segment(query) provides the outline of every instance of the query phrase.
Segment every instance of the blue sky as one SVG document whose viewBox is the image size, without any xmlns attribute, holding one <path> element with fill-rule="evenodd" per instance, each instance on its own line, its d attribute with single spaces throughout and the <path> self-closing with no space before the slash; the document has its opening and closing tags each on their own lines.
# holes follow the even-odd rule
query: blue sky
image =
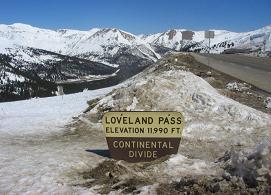
<svg viewBox="0 0 271 195">
<path fill-rule="evenodd" d="M 137 34 L 143 33 L 146 34 L 158 32 L 173 28 L 183 28 L 195 30 L 212 29 L 225 29 L 239 32 L 253 30 L 271 24 L 271 0 L 177 0 L 72 0 L 0 0 L 0 23 L 5 24 L 10 24 L 18 22 L 29 24 L 34 26 L 53 29 L 68 28 L 87 30 L 94 27 L 104 28 L 105 27 L 115 27 Z"/>
</svg>

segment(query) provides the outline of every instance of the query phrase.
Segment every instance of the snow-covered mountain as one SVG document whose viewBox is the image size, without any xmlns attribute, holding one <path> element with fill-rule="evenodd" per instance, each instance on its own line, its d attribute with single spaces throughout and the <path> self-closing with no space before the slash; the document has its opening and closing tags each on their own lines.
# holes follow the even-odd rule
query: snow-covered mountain
<svg viewBox="0 0 271 195">
<path fill-rule="evenodd" d="M 29 97 L 29 90 L 34 88 L 33 84 L 29 87 L 25 87 L 25 82 L 33 82 L 46 81 L 46 88 L 50 87 L 49 91 L 44 89 L 43 95 L 49 95 L 55 88 L 55 82 L 65 81 L 69 79 L 78 80 L 88 78 L 94 78 L 99 79 L 99 74 L 101 79 L 108 77 L 118 77 L 111 80 L 114 84 L 135 74 L 158 59 L 160 55 L 156 53 L 150 45 L 138 37 L 130 33 L 117 29 L 92 29 L 88 31 L 82 31 L 66 29 L 56 30 L 41 29 L 24 24 L 17 23 L 10 25 L 0 25 L 0 78 L 1 84 L 0 89 L 0 93 L 8 92 L 12 91 L 12 100 L 14 94 L 17 95 L 27 94 L 23 96 Z M 111 81 L 107 81 L 103 86 L 110 85 Z"/>
<path fill-rule="evenodd" d="M 192 45 L 196 48 L 204 50 L 208 45 L 208 40 L 204 38 L 204 31 L 192 31 L 195 33 L 193 37 L 192 41 L 182 41 L 182 32 L 187 29 L 173 29 L 165 32 L 149 35 L 141 35 L 137 36 L 121 30 L 113 28 L 101 29 L 95 28 L 88 31 L 83 31 L 67 29 L 53 30 L 44 29 L 33 27 L 29 25 L 18 23 L 7 25 L 0 24 L 0 53 L 12 53 L 8 48 L 28 47 L 40 49 L 57 53 L 64 55 L 75 56 L 94 61 L 98 61 L 113 66 L 117 66 L 120 64 L 115 64 L 111 62 L 111 59 L 125 50 L 134 55 L 143 58 L 155 61 L 161 56 L 155 52 L 152 47 L 163 47 L 179 51 L 188 46 Z M 254 31 L 240 33 L 232 32 L 225 30 L 215 30 L 215 38 L 211 40 L 211 52 L 219 53 L 228 48 L 255 49 L 261 49 L 267 51 L 271 51 L 271 25 L 270 25 Z"/>
<path fill-rule="evenodd" d="M 129 50 L 136 56 L 147 59 L 157 60 L 160 56 L 154 52 L 150 45 L 133 34 L 117 29 L 92 29 L 88 31 L 83 31 L 64 29 L 53 31 L 55 30 L 41 29 L 24 24 L 16 23 L 12 25 L 0 25 L 0 53 L 9 53 L 7 48 L 22 47 L 29 47 L 41 49 L 65 55 L 81 57 L 89 60 L 101 62 L 113 66 L 118 66 L 118 64 L 112 64 L 108 63 L 108 60 L 118 54 L 123 47 Z"/>
<path fill-rule="evenodd" d="M 258 50 L 262 52 L 271 52 L 271 25 L 270 25 L 254 31 L 240 33 L 232 32 L 224 30 L 213 30 L 215 33 L 215 37 L 210 40 L 210 53 L 219 53 L 223 52 L 228 49 L 239 49 Z M 144 35 L 140 38 L 150 44 L 156 48 L 162 47 L 180 51 L 180 50 L 189 51 L 205 52 L 209 50 L 209 40 L 204 38 L 204 31 L 193 31 L 194 35 L 192 41 L 182 40 L 182 32 L 187 30 L 185 29 L 173 29 L 165 32 L 144 36 Z"/>
<path fill-rule="evenodd" d="M 83 31 L 67 29 L 55 30 L 42 29 L 19 23 L 10 25 L 0 25 L 0 53 L 5 54 L 14 54 L 15 47 L 18 54 L 18 48 L 33 48 L 40 49 L 64 55 L 73 56 L 78 57 L 116 67 L 120 65 L 115 63 L 112 59 L 124 53 L 133 55 L 140 58 L 148 60 L 155 61 L 160 57 L 159 52 L 155 52 L 154 49 L 168 48 L 179 51 L 184 50 L 199 51 L 203 52 L 208 49 L 208 40 L 204 38 L 204 31 L 194 31 L 193 41 L 182 41 L 182 32 L 187 29 L 173 29 L 165 32 L 149 35 L 143 35 L 137 36 L 127 32 L 117 29 L 101 29 L 95 28 L 88 31 Z M 246 49 L 259 49 L 267 51 L 271 51 L 271 25 L 251 32 L 239 33 L 222 30 L 215 30 L 215 38 L 211 40 L 211 52 L 220 53 L 229 48 Z M 41 58 L 28 58 L 22 54 L 20 55 L 35 63 L 44 61 L 43 55 Z"/>
<path fill-rule="evenodd" d="M 68 29 L 52 30 L 33 27 L 29 25 L 18 23 L 10 25 L 0 24 L 0 101 L 3 96 L 1 94 L 8 93 L 8 99 L 14 99 L 13 95 L 18 96 L 30 97 L 30 91 L 34 89 L 34 96 L 50 95 L 56 88 L 56 83 L 71 80 L 87 80 L 87 78 L 92 78 L 103 80 L 102 82 L 93 82 L 91 88 L 89 85 L 83 86 L 91 89 L 108 86 L 119 82 L 137 73 L 160 58 L 161 56 L 169 51 L 179 51 L 210 52 L 215 53 L 230 52 L 237 50 L 253 51 L 265 55 L 271 52 L 271 25 L 251 32 L 239 33 L 222 30 L 215 30 L 215 38 L 211 39 L 210 50 L 208 45 L 209 41 L 204 38 L 204 31 L 194 31 L 193 41 L 182 40 L 182 32 L 187 29 L 175 29 L 164 32 L 151 35 L 134 35 L 128 32 L 113 28 L 109 28 L 101 29 L 95 28 L 88 31 L 83 31 Z M 72 92 L 81 90 L 82 86 L 73 86 Z M 42 92 L 36 92 L 42 90 Z"/>
</svg>

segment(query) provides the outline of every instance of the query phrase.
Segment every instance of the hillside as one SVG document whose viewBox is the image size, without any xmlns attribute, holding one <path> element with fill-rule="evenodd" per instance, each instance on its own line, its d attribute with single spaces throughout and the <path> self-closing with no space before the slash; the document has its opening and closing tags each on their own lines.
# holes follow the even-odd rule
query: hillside
<svg viewBox="0 0 271 195">
<path fill-rule="evenodd" d="M 168 52 L 177 51 L 207 52 L 216 53 L 224 53 L 245 52 L 254 55 L 270 56 L 271 46 L 271 25 L 254 31 L 241 33 L 232 32 L 224 30 L 215 30 L 215 38 L 211 40 L 209 50 L 208 41 L 204 37 L 204 31 L 194 31 L 194 36 L 192 41 L 182 40 L 182 33 L 186 29 L 174 29 L 164 32 L 151 35 L 134 35 L 119 29 L 111 28 L 99 29 L 95 28 L 88 31 L 83 31 L 68 29 L 52 30 L 33 27 L 29 25 L 18 23 L 10 25 L 0 24 L 0 101 L 7 101 L 25 99 L 32 97 L 40 97 L 56 95 L 57 85 L 62 85 L 64 88 L 64 93 L 72 93 L 81 91 L 86 88 L 91 89 L 96 89 L 111 86 L 119 83 L 143 70 Z"/>
<path fill-rule="evenodd" d="M 42 29 L 23 24 L 16 23 L 12 25 L 0 25 L 0 53 L 1 57 L 0 68 L 0 79 L 1 83 L 0 92 L 0 100 L 3 101 L 17 100 L 32 97 L 41 97 L 54 95 L 56 90 L 56 86 L 64 82 L 64 93 L 72 93 L 81 91 L 85 88 L 94 89 L 110 86 L 118 83 L 137 73 L 161 57 L 153 51 L 149 44 L 145 43 L 135 36 L 129 33 L 116 29 L 93 29 L 89 31 L 85 31 L 69 30 L 65 29 L 56 31 L 52 30 Z"/>
<path fill-rule="evenodd" d="M 271 142 L 271 119 L 270 115 L 244 105 L 222 95 L 205 80 L 184 68 L 189 62 L 185 56 L 179 54 L 179 62 L 173 62 L 168 58 L 162 59 L 122 84 L 109 88 L 88 91 L 62 96 L 0 103 L 0 123 L 1 171 L 0 193 L 61 194 L 93 194 L 104 193 L 127 194 L 131 193 L 144 194 L 178 194 L 188 192 L 203 194 L 217 193 L 222 194 L 230 194 L 237 191 L 255 194 L 267 192 L 270 182 Z M 185 126 L 178 154 L 169 156 L 150 163 L 128 163 L 111 159 L 106 156 L 107 145 L 100 118 L 109 110 L 151 111 L 166 110 L 182 112 L 185 118 Z"/>
<path fill-rule="evenodd" d="M 185 51 L 206 52 L 210 51 L 212 53 L 220 53 L 226 50 L 231 49 L 243 49 L 253 51 L 258 51 L 258 53 L 263 53 L 263 55 L 267 55 L 271 50 L 271 26 L 267 26 L 260 29 L 254 30 L 254 31 L 238 33 L 225 30 L 216 30 L 212 29 L 215 34 L 215 38 L 210 40 L 210 45 L 211 49 L 209 50 L 209 40 L 204 38 L 204 31 L 193 31 L 194 33 L 193 39 L 190 41 L 186 40 L 182 40 L 182 32 L 187 29 L 174 29 L 164 32 L 145 36 L 141 36 L 142 39 L 153 46 L 158 47 L 162 47 L 169 48 L 173 50 L 180 51 L 180 50 Z"/>
</svg>

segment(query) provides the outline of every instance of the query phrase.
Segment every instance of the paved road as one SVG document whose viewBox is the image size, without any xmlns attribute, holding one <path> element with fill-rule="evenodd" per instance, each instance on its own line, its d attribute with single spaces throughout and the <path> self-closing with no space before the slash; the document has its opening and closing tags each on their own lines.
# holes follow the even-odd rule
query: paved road
<svg viewBox="0 0 271 195">
<path fill-rule="evenodd" d="M 192 53 L 196 60 L 215 69 L 230 75 L 251 84 L 261 89 L 271 93 L 271 58 L 253 57 L 240 55 L 230 54 L 198 54 Z"/>
</svg>

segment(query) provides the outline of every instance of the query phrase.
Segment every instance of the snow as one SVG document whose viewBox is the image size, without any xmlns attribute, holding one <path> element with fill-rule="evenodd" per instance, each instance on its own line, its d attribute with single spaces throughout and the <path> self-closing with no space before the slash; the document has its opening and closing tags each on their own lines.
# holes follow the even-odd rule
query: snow
<svg viewBox="0 0 271 195">
<path fill-rule="evenodd" d="M 83 31 L 68 29 L 51 30 L 38 28 L 29 25 L 18 23 L 10 25 L 0 25 L 0 53 L 7 54 L 15 54 L 14 60 L 38 63 L 42 63 L 49 60 L 59 60 L 53 56 L 45 55 L 36 56 L 27 50 L 28 47 L 41 49 L 66 55 L 75 56 L 102 63 L 109 66 L 118 67 L 118 64 L 111 63 L 110 59 L 116 55 L 124 48 L 132 54 L 141 58 L 151 60 L 154 62 L 162 57 L 150 46 L 153 45 L 160 46 L 178 50 L 186 46 L 197 43 L 200 44 L 193 49 L 207 49 L 209 41 L 204 38 L 204 31 L 194 31 L 193 41 L 182 41 L 182 32 L 187 29 L 175 29 L 164 32 L 151 35 L 139 35 L 137 36 L 125 31 L 113 28 L 106 28 L 104 29 L 94 28 L 88 31 Z M 215 30 L 215 38 L 210 40 L 211 47 L 217 45 L 209 52 L 216 53 L 220 53 L 227 49 L 227 45 L 221 47 L 221 43 L 225 42 L 229 43 L 231 48 L 241 48 L 255 49 L 259 48 L 264 52 L 270 51 L 271 47 L 271 27 L 268 26 L 254 31 L 239 33 L 222 30 Z"/>
<path fill-rule="evenodd" d="M 271 109 L 271 97 L 267 97 L 264 102 L 266 106 L 267 109 Z"/>
<path fill-rule="evenodd" d="M 103 132 L 102 128 L 101 121 L 95 121 L 97 115 L 102 115 L 105 110 L 118 111 L 122 110 L 139 111 L 177 111 L 182 113 L 185 120 L 181 144 L 178 154 L 170 156 L 166 161 L 152 165 L 148 169 L 148 174 L 157 179 L 160 183 L 175 181 L 179 181 L 180 177 L 188 176 L 207 175 L 214 175 L 218 174 L 219 170 L 210 158 L 223 156 L 223 153 L 232 147 L 245 148 L 253 147 L 265 139 L 271 139 L 271 116 L 239 103 L 222 95 L 208 83 L 203 79 L 190 72 L 176 69 L 166 64 L 157 64 L 146 69 L 139 74 L 129 79 L 126 86 L 116 89 L 113 94 L 109 94 L 101 99 L 94 108 L 82 116 L 87 121 L 90 127 L 94 127 L 98 131 Z M 142 193 L 155 190 L 154 186 L 146 186 Z"/>
<path fill-rule="evenodd" d="M 102 89 L 85 91 L 84 92 L 61 96 L 44 98 L 34 98 L 29 100 L 3 103 L 0 103 L 0 127 L 1 137 L 5 134 L 12 135 L 19 135 L 24 136 L 41 134 L 41 135 L 59 132 L 61 128 L 70 121 L 72 117 L 77 115 L 83 111 L 87 106 L 87 101 L 96 98 L 109 92 L 114 88 L 111 87 Z"/>
<path fill-rule="evenodd" d="M 141 195 L 150 195 L 158 193 L 156 191 L 156 190 L 159 186 L 159 184 L 155 184 L 151 185 L 144 186 L 141 188 L 139 188 L 140 193 L 138 194 Z"/>
<path fill-rule="evenodd" d="M 271 37 L 270 38 L 271 30 L 271 26 L 267 26 L 260 29 L 248 32 L 244 32 L 238 33 L 225 30 L 218 30 L 212 29 L 215 33 L 215 38 L 210 40 L 210 44 L 211 47 L 220 43 L 227 41 L 230 43 L 234 43 L 234 48 L 248 48 L 255 49 L 259 47 L 263 49 L 263 43 L 266 42 L 265 51 L 270 51 L 271 41 L 270 43 Z M 162 46 L 173 49 L 178 50 L 185 44 L 190 43 L 200 43 L 200 47 L 208 47 L 209 44 L 209 40 L 204 38 L 204 31 L 192 31 L 195 33 L 193 37 L 192 41 L 185 41 L 185 43 L 181 43 L 182 39 L 182 32 L 187 29 L 173 29 L 162 33 L 158 33 L 146 36 L 138 36 L 143 40 L 152 45 Z M 209 52 L 216 53 L 220 53 L 226 49 L 222 47 L 220 48 L 214 48 Z M 169 37 L 170 33 L 172 33 L 175 35 L 173 37 Z"/>
<path fill-rule="evenodd" d="M 82 31 L 69 29 L 51 30 L 33 27 L 25 24 L 16 23 L 12 25 L 0 25 L 0 38 L 1 42 L 0 49 L 1 53 L 6 47 L 12 47 L 12 45 L 37 48 L 69 55 L 80 55 L 85 53 L 89 53 L 98 55 L 102 55 L 106 54 L 113 55 L 117 52 L 120 47 L 125 46 L 138 46 L 143 45 L 147 52 L 143 51 L 143 53 L 151 57 L 153 55 L 159 58 L 159 55 L 154 52 L 150 45 L 153 44 L 179 50 L 181 46 L 180 42 L 182 39 L 182 32 L 187 29 L 175 29 L 164 32 L 146 36 L 142 35 L 137 36 L 127 32 L 117 29 L 102 29 L 94 28 L 88 31 Z M 211 47 L 215 44 L 220 43 L 227 40 L 236 44 L 236 47 L 256 47 L 257 44 L 263 46 L 264 39 L 266 42 L 266 51 L 270 50 L 271 41 L 270 40 L 271 26 L 266 26 L 266 27 L 250 32 L 239 33 L 222 30 L 215 30 L 215 38 L 211 40 Z M 195 31 L 192 42 L 200 42 L 204 45 L 208 46 L 208 41 L 204 37 L 204 31 Z M 174 33 L 174 37 L 170 37 L 170 33 Z M 217 49 L 212 52 L 219 52 Z M 107 49 L 113 46 L 113 49 Z"/>
<path fill-rule="evenodd" d="M 85 150 L 91 147 L 95 147 L 99 148 L 106 147 L 100 142 L 95 143 L 93 140 L 90 146 L 90 141 L 94 135 L 75 136 L 66 134 L 65 126 L 71 122 L 73 116 L 79 115 L 83 110 L 87 108 L 87 101 L 102 96 L 111 91 L 114 87 L 107 88 L 89 91 L 68 95 L 4 103 L 0 103 L 0 145 L 1 149 L 0 154 L 0 194 L 73 194 L 79 191 L 83 191 L 83 189 L 74 188 L 69 183 L 69 177 L 76 177 L 76 172 L 82 169 L 89 168 L 99 162 L 100 158 L 96 156 L 88 154 Z M 92 194 L 89 190 L 87 194 Z"/>
<path fill-rule="evenodd" d="M 163 33 L 159 33 L 151 35 L 145 36 L 141 36 L 142 39 L 151 44 L 158 45 L 178 50 L 183 46 L 179 43 L 182 41 L 182 32 L 187 30 L 185 29 L 172 29 L 174 30 L 169 30 Z M 212 44 L 211 45 L 227 40 L 228 38 L 237 33 L 227 31 L 225 30 L 214 30 L 215 32 L 215 40 L 211 40 Z M 192 42 L 206 42 L 203 44 L 207 45 L 208 40 L 205 39 L 204 35 L 204 31 L 192 31 L 194 32 L 194 36 L 193 37 Z M 171 33 L 174 32 L 174 36 L 170 38 L 169 34 Z"/>
<path fill-rule="evenodd" d="M 102 158 L 88 154 L 84 151 L 89 148 L 106 148 L 104 140 L 91 132 L 92 128 L 86 129 L 83 135 L 73 134 L 72 128 L 67 132 L 65 125 L 70 124 L 72 118 L 78 116 L 79 120 L 92 124 L 87 115 L 79 115 L 87 106 L 87 101 L 105 95 L 114 88 L 114 87 L 68 95 L 5 103 L 0 103 L 0 194 L 71 194 L 80 192 L 95 193 L 92 189 L 85 191 L 69 184 L 72 177 L 76 177 L 76 172 L 88 169 L 98 163 Z M 94 114 L 103 109 L 97 109 L 103 107 L 121 110 L 146 110 L 161 111 L 166 110 L 182 112 L 185 118 L 185 127 L 183 133 L 183 138 L 196 145 L 201 141 L 208 143 L 216 143 L 229 147 L 233 145 L 249 146 L 254 144 L 264 137 L 270 138 L 271 126 L 271 116 L 243 105 L 221 95 L 204 80 L 191 73 L 180 70 L 171 70 L 159 72 L 154 66 L 127 81 L 128 85 L 122 88 L 117 85 L 117 90 L 101 99 L 96 107 L 88 113 Z M 8 52 L 15 48 L 22 48 L 28 46 L 75 55 L 82 52 L 90 51 L 96 54 L 104 54 L 103 46 L 114 46 L 113 50 L 105 51 L 110 55 L 114 55 L 121 46 L 125 45 L 135 49 L 136 55 L 147 55 L 150 59 L 154 59 L 155 54 L 148 43 L 143 40 L 144 36 L 137 37 L 123 31 L 115 29 L 94 29 L 89 31 L 61 30 L 55 31 L 37 28 L 22 24 L 0 25 L 0 52 Z M 212 165 L 200 159 L 190 159 L 182 154 L 172 155 L 169 160 L 156 167 L 157 171 L 176 179 L 182 174 L 208 174 Z M 262 29 L 248 33 L 236 33 L 224 31 L 216 31 L 217 38 L 211 41 L 212 45 L 225 39 L 234 40 L 244 46 L 248 44 L 251 35 L 265 33 L 270 31 L 270 26 Z M 152 42 L 156 41 L 161 44 L 171 47 L 180 40 L 181 30 L 177 34 L 171 42 L 167 40 L 168 36 L 162 33 L 145 39 Z M 26 60 L 32 60 L 26 52 L 16 55 Z M 195 33 L 195 41 L 202 40 L 203 31 Z M 50 57 L 42 56 L 39 60 L 50 60 Z M 94 124 L 102 131 L 99 122 Z M 260 41 L 259 36 L 255 43 Z M 153 187 L 149 186 L 146 190 Z"/>
<path fill-rule="evenodd" d="M 248 146 L 255 143 L 262 136 L 269 136 L 271 131 L 271 116 L 241 104 L 231 99 L 221 95 L 203 79 L 191 73 L 180 70 L 172 70 L 161 72 L 153 72 L 153 67 L 131 79 L 129 87 L 121 88 L 115 91 L 115 97 L 122 97 L 118 99 L 114 99 L 112 95 L 103 98 L 93 110 L 102 110 L 103 107 L 121 110 L 145 110 L 162 111 L 166 110 L 183 112 L 185 120 L 185 127 L 183 131 L 183 137 L 191 141 L 195 141 L 200 140 L 208 142 L 219 142 L 228 145 L 234 145 L 239 144 Z"/>
<path fill-rule="evenodd" d="M 118 29 L 101 29 L 95 28 L 88 31 L 82 31 L 69 29 L 51 30 L 33 27 L 25 24 L 16 23 L 11 25 L 0 25 L 0 53 L 7 53 L 7 48 L 16 48 L 20 47 L 25 48 L 29 47 L 41 49 L 66 55 L 79 56 L 83 56 L 84 58 L 100 62 L 105 58 L 115 55 L 119 49 L 125 47 L 130 48 L 135 46 L 139 46 L 142 48 L 140 54 L 154 61 L 156 61 L 160 56 L 156 54 L 149 44 L 132 34 Z M 20 54 L 23 59 L 29 60 L 27 55 Z M 117 65 L 107 62 L 106 65 L 117 66 Z"/>
<path fill-rule="evenodd" d="M 234 91 L 240 91 L 238 92 L 246 91 L 252 87 L 250 85 L 246 83 L 231 82 L 227 84 L 226 87 L 228 89 Z"/>
<path fill-rule="evenodd" d="M 170 159 L 165 162 L 165 168 L 161 169 L 165 173 L 169 175 L 173 178 L 179 179 L 179 176 L 182 175 L 182 176 L 189 175 L 204 175 L 202 174 L 208 175 L 214 173 L 210 168 L 211 166 L 210 164 L 206 164 L 206 162 L 202 160 L 198 159 L 190 159 L 180 154 L 176 154 L 178 155 L 172 155 Z"/>
<path fill-rule="evenodd" d="M 7 79 L 9 79 L 9 81 L 18 81 L 22 82 L 26 79 L 25 78 L 16 74 L 9 72 L 5 72 L 6 76 L 4 80 L 2 77 L 3 84 L 6 84 L 7 83 Z"/>
<path fill-rule="evenodd" d="M 134 97 L 131 105 L 130 105 L 125 109 L 128 111 L 130 111 L 135 109 L 138 102 L 137 98 L 135 97 Z"/>
<path fill-rule="evenodd" d="M 14 46 L 12 47 L 7 49 L 3 52 L 1 53 L 6 54 L 14 55 L 13 59 L 12 57 L 12 63 L 13 61 L 16 65 L 17 61 L 21 65 L 25 64 L 21 62 L 38 63 L 43 63 L 49 61 L 58 61 L 62 60 L 54 55 L 41 53 L 39 55 L 35 55 L 35 53 L 31 50 L 29 48 L 25 48 L 20 46 Z"/>
<path fill-rule="evenodd" d="M 5 53 L 7 52 L 6 48 L 10 48 L 14 46 L 13 45 L 9 40 L 7 40 L 4 38 L 0 36 L 0 44 L 1 42 L 0 49 L 0 53 L 6 54 Z"/>
<path fill-rule="evenodd" d="M 59 81 L 55 83 L 62 84 L 60 83 L 76 82 L 91 81 L 97 80 L 101 80 L 111 77 L 116 76 L 119 71 L 119 68 L 118 70 L 111 74 L 105 75 L 92 75 L 82 76 L 78 79 L 68 79 L 63 81 Z"/>
<path fill-rule="evenodd" d="M 75 181 L 79 182 L 77 173 L 88 170 L 105 158 L 85 152 L 89 148 L 97 149 L 106 148 L 100 121 L 94 123 L 91 116 L 96 116 L 104 108 L 115 110 L 141 110 L 178 111 L 183 113 L 185 120 L 185 127 L 183 131 L 183 139 L 195 145 L 203 143 L 215 143 L 229 148 L 233 145 L 249 146 L 254 144 L 263 137 L 270 138 L 271 116 L 241 104 L 221 95 L 204 80 L 192 73 L 180 70 L 172 70 L 164 68 L 168 71 L 160 71 L 160 65 L 154 65 L 128 80 L 124 84 L 114 87 L 90 91 L 85 91 L 77 94 L 5 103 L 0 103 L 0 193 L 21 194 L 71 194 L 78 193 L 95 194 L 95 189 L 87 189 L 73 186 Z M 170 181 L 179 179 L 180 175 L 202 175 L 214 174 L 213 164 L 201 159 L 195 158 L 191 159 L 184 155 L 180 153 L 172 156 L 167 161 L 155 165 L 151 167 L 160 180 Z M 88 129 L 81 129 L 82 135 L 75 133 L 73 128 L 68 130 L 65 125 L 70 123 L 73 116 L 78 116 L 78 120 L 87 124 Z M 98 97 L 102 97 L 94 108 L 86 114 L 79 114 L 88 107 L 86 101 Z M 155 186 L 146 186 L 141 193 L 155 190 Z M 114 93 L 106 94 L 114 88 Z"/>
<path fill-rule="evenodd" d="M 120 67 L 119 66 L 118 64 L 110 63 L 106 61 L 100 59 L 96 57 L 91 56 L 90 58 L 89 56 L 89 60 L 101 63 L 105 65 L 110 66 L 116 68 Z"/>
</svg>

